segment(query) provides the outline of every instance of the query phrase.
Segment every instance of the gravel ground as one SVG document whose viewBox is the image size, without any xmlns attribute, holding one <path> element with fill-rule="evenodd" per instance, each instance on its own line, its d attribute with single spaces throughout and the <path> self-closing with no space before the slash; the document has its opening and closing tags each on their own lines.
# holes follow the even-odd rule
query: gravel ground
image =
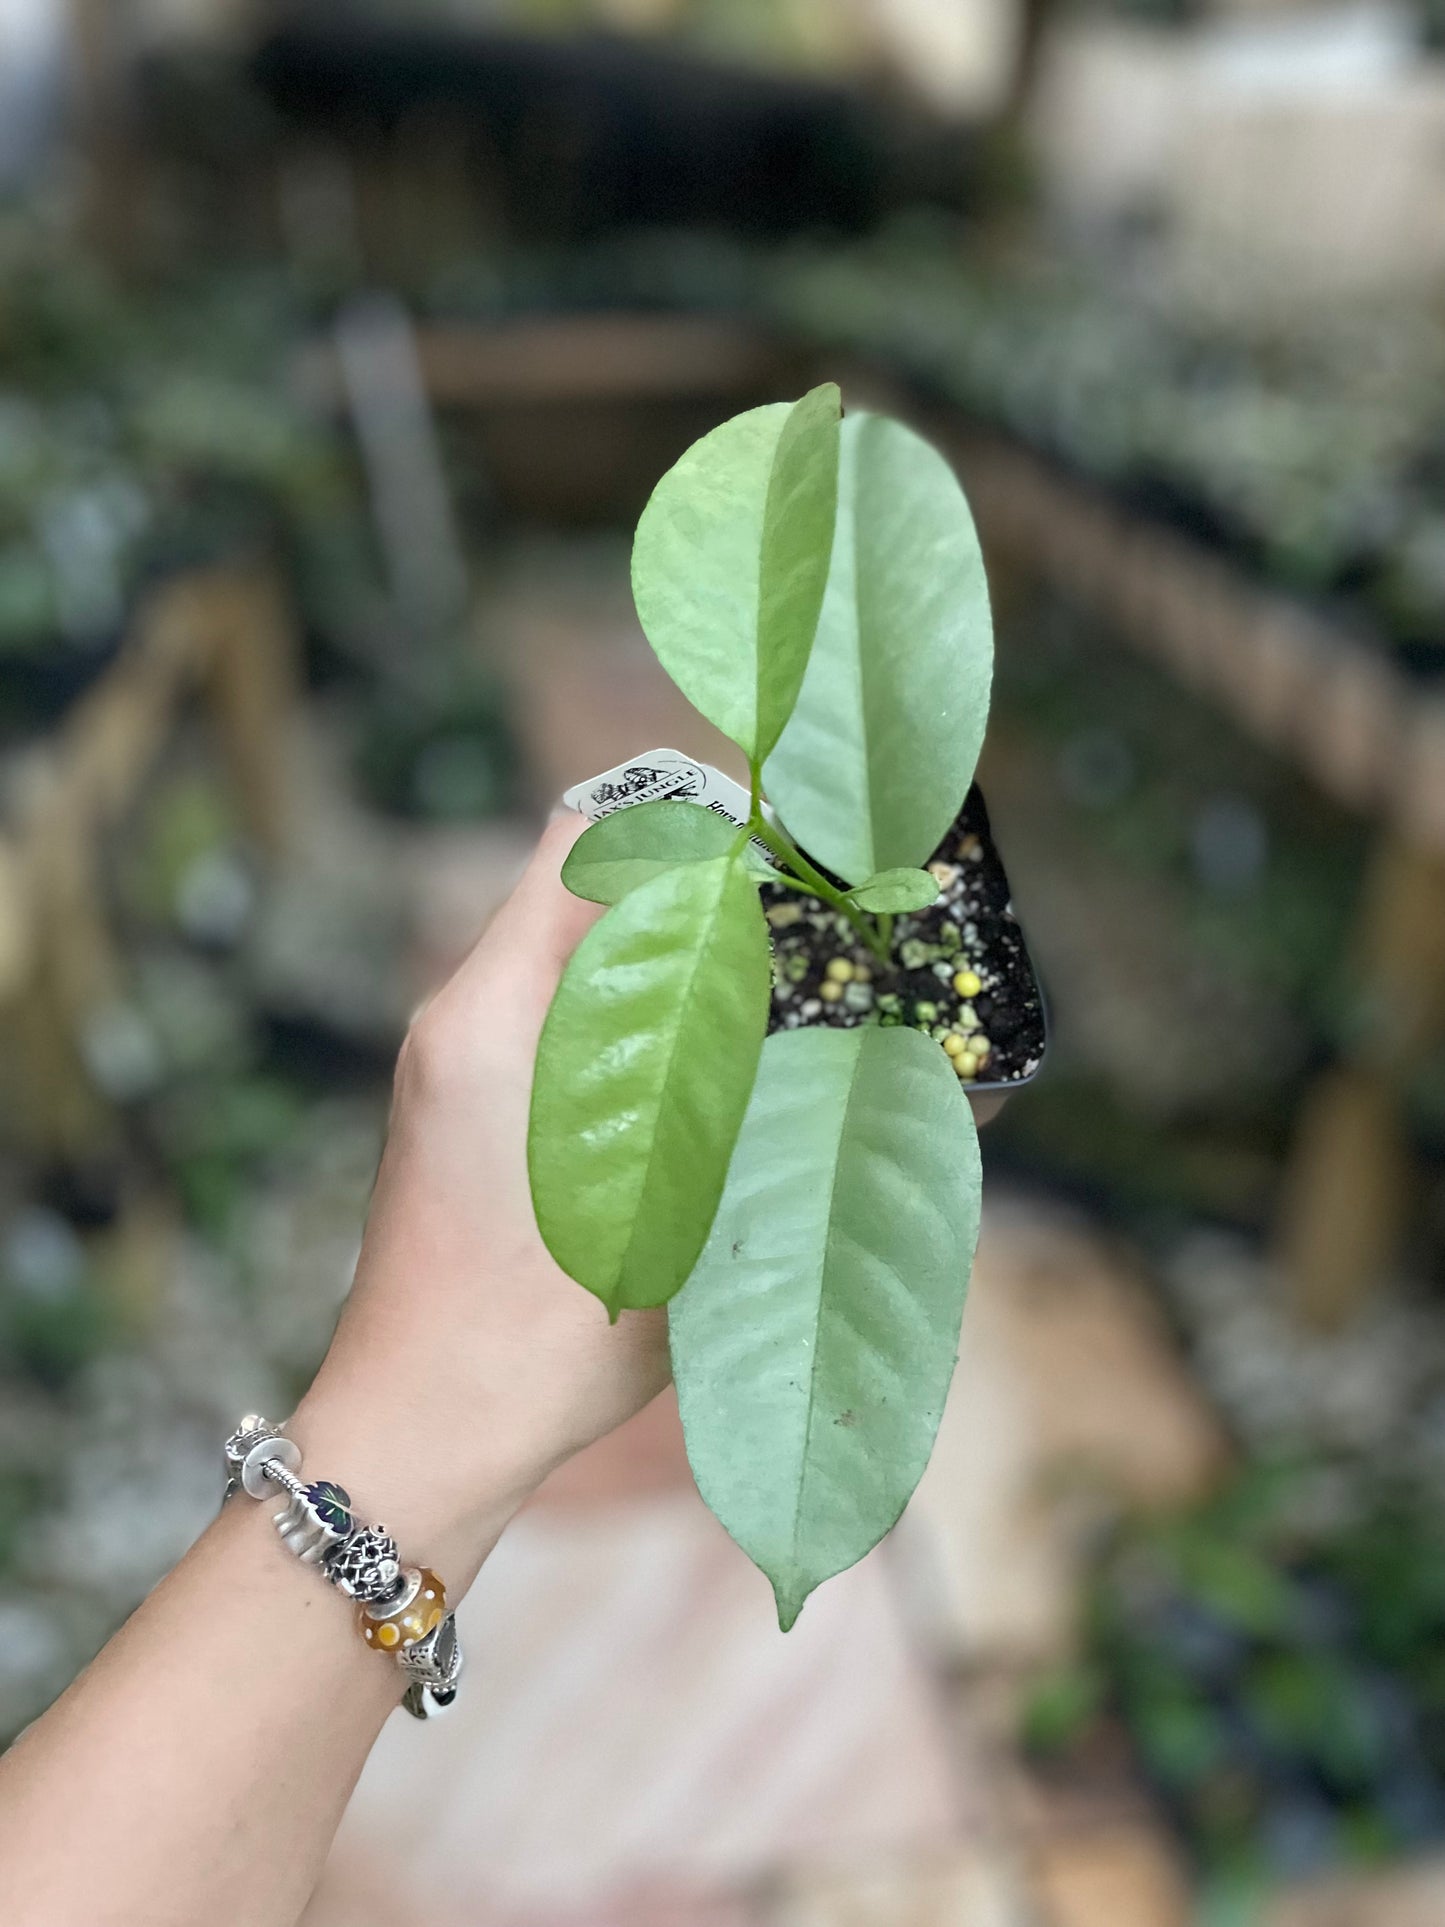
<svg viewBox="0 0 1445 1927">
<path fill-rule="evenodd" d="M 0 1379 L 0 1453 L 11 1476 L 32 1481 L 44 1496 L 17 1528 L 0 1585 L 0 1736 L 13 1734 L 41 1711 L 203 1528 L 219 1501 L 219 1443 L 245 1409 L 284 1413 L 320 1355 L 350 1280 L 381 1139 L 382 1104 L 358 1100 L 317 1104 L 284 1171 L 244 1200 L 223 1253 L 184 1233 L 172 1239 L 167 1274 L 156 1291 L 149 1328 L 91 1360 L 61 1391 L 49 1392 L 28 1381 Z M 65 1222 L 33 1208 L 12 1218 L 7 1233 L 11 1274 L 29 1262 L 36 1289 L 64 1292 Z M 49 1285 L 37 1257 L 48 1245 L 53 1257 Z"/>
</svg>

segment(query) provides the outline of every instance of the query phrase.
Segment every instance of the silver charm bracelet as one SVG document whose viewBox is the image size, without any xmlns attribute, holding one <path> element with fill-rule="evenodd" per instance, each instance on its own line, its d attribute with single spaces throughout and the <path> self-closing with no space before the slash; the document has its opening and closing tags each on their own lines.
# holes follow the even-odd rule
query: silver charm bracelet
<svg viewBox="0 0 1445 1927">
<path fill-rule="evenodd" d="M 427 1567 L 403 1567 L 396 1543 L 382 1527 L 357 1520 L 347 1491 L 330 1480 L 303 1482 L 300 1449 L 280 1428 L 257 1415 L 247 1415 L 225 1443 L 225 1502 L 241 1491 L 262 1502 L 283 1493 L 288 1501 L 273 1517 L 282 1542 L 301 1562 L 319 1567 L 323 1576 L 358 1605 L 357 1624 L 365 1645 L 393 1656 L 409 1680 L 402 1703 L 412 1715 L 423 1720 L 444 1711 L 455 1700 L 464 1659 L 442 1581 Z"/>
</svg>

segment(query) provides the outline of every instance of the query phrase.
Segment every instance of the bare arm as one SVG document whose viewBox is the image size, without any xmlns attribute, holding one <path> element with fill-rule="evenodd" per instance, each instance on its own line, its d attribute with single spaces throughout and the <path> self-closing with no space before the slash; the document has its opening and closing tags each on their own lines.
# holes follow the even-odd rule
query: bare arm
<svg viewBox="0 0 1445 1927">
<path fill-rule="evenodd" d="M 535 1232 L 525 1169 L 526 1115 L 537 1034 L 563 963 L 597 912 L 567 895 L 557 878 L 562 856 L 583 824 L 576 817 L 551 827 L 523 881 L 479 946 L 413 1027 L 399 1061 L 390 1130 L 353 1289 L 329 1353 L 287 1431 L 303 1449 L 308 1476 L 341 1480 L 366 1518 L 386 1523 L 407 1560 L 434 1568 L 455 1606 L 516 1508 L 554 1467 L 642 1407 L 667 1380 L 665 1321 L 660 1313 L 627 1313 L 611 1328 L 601 1305 L 557 1271 Z M 56 1704 L 0 1762 L 0 1890 L 9 1927 L 287 1927 L 304 1909 L 359 1771 L 406 1682 L 391 1660 L 362 1646 L 348 1601 L 283 1549 L 270 1522 L 276 1507 L 238 1498 Z"/>
<path fill-rule="evenodd" d="M 353 1292 L 326 1360 L 288 1430 L 303 1448 L 308 1475 L 343 1481 L 366 1517 L 386 1523 L 407 1559 L 434 1567 L 455 1606 L 513 1512 L 555 1465 L 641 1408 L 666 1382 L 665 1326 L 659 1314 L 627 1314 L 611 1328 L 601 1306 L 557 1271 L 535 1233 L 525 1174 L 526 1112 L 535 1039 L 562 964 L 596 912 L 561 889 L 557 868 L 581 820 L 549 829 L 527 875 L 482 942 L 413 1028 L 399 1061 L 392 1121 Z M 304 1908 L 359 1770 L 406 1683 L 393 1661 L 362 1646 L 352 1605 L 282 1548 L 270 1521 L 275 1507 L 238 1498 L 50 1711 L 0 1761 L 0 1888 L 11 1927 L 283 1927 Z"/>
</svg>

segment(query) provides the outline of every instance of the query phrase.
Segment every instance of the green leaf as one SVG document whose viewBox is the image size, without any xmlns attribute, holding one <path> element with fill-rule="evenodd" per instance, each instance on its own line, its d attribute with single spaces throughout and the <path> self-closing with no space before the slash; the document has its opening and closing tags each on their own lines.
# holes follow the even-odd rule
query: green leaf
<svg viewBox="0 0 1445 1927">
<path fill-rule="evenodd" d="M 785 1631 L 815 1585 L 861 1558 L 896 1521 L 927 1463 L 955 1361 L 960 1321 L 978 1225 L 981 1177 L 976 1133 L 968 1102 L 940 1047 L 910 1028 L 861 1028 L 784 1031 L 769 1038 L 720 1209 L 701 1261 L 670 1311 L 673 1366 L 692 1469 L 707 1505 L 773 1584 Z"/>
<path fill-rule="evenodd" d="M 877 874 L 851 892 L 852 899 L 862 909 L 876 913 L 904 913 L 926 908 L 937 900 L 939 889 L 936 879 L 926 870 L 910 868 L 894 868 Z"/>
<path fill-rule="evenodd" d="M 853 883 L 889 868 L 926 862 L 962 806 L 983 740 L 991 678 L 992 640 L 986 580 L 978 541 L 964 495 L 943 457 L 903 425 L 874 415 L 850 416 L 842 427 L 836 531 L 827 591 L 804 684 L 786 730 L 767 764 L 767 791 L 788 830 L 813 860 Z"/>
<path fill-rule="evenodd" d="M 662 872 L 682 864 L 727 855 L 739 839 L 737 824 L 695 802 L 663 800 L 622 808 L 592 824 L 574 844 L 562 866 L 562 882 L 577 896 L 596 903 L 615 904 L 635 888 Z"/>
<path fill-rule="evenodd" d="M 584 938 L 565 970 L 541 1033 L 527 1147 L 533 1201 L 541 1236 L 563 1270 L 602 1299 L 610 1310 L 661 1304 L 684 1283 L 708 1235 L 756 1071 L 769 1006 L 770 960 L 766 926 L 756 888 L 740 853 L 667 869 L 627 894 Z"/>
<path fill-rule="evenodd" d="M 840 399 L 836 385 L 823 384 L 792 405 L 774 404 L 748 411 L 722 424 L 690 448 L 660 480 L 639 522 L 632 555 L 632 587 L 641 624 L 663 666 L 695 707 L 759 763 L 772 751 L 797 698 L 812 646 L 827 577 L 836 506 Z"/>
</svg>

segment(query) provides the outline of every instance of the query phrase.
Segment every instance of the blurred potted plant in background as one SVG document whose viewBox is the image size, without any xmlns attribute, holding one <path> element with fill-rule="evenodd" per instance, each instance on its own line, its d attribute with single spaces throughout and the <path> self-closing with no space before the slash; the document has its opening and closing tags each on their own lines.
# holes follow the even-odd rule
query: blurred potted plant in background
<svg viewBox="0 0 1445 1927">
<path fill-rule="evenodd" d="M 1445 1543 L 1435 1498 L 1418 1482 L 1345 1461 L 1259 1460 L 1246 1465 L 1217 1495 L 1183 1512 L 1120 1524 L 1103 1544 L 1090 1598 L 1085 1655 L 1035 1683 L 1024 1729 L 1035 1758 L 1054 1769 L 1111 1754 L 1110 1733 L 1122 1736 L 1207 1879 L 1221 1888 L 1246 1888 L 1415 1851 L 1445 1836 Z"/>
</svg>

